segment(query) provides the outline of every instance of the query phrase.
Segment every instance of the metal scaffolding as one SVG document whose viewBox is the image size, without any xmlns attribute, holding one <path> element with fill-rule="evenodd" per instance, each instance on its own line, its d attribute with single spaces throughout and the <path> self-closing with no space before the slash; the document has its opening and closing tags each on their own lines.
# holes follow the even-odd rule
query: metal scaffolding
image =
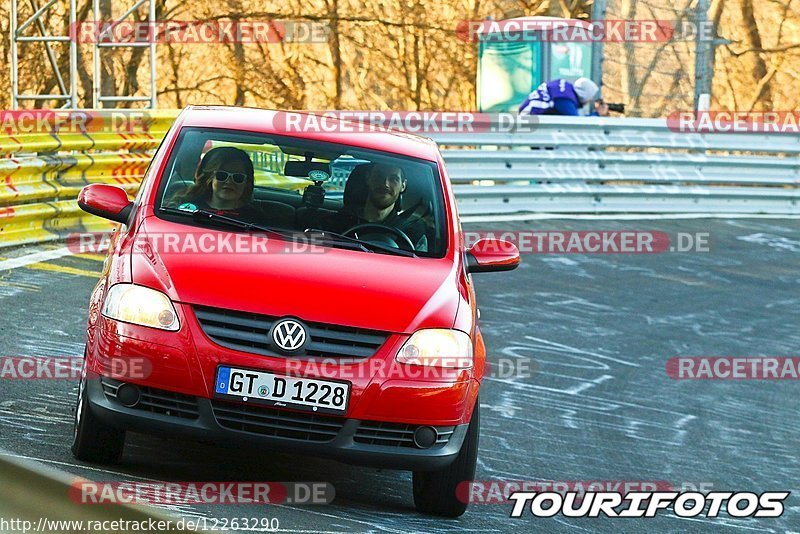
<svg viewBox="0 0 800 534">
<path fill-rule="evenodd" d="M 29 0 L 34 13 L 19 25 L 19 0 L 12 0 L 10 28 L 11 38 L 11 57 L 12 109 L 18 109 L 20 101 L 36 101 L 49 100 L 64 101 L 62 108 L 74 108 L 77 104 L 76 72 L 77 68 L 77 42 L 68 35 L 51 35 L 41 17 L 59 0 L 50 0 L 43 6 L 39 8 L 37 0 Z M 56 78 L 60 93 L 56 94 L 19 93 L 19 47 L 20 43 L 43 43 L 52 69 Z M 68 75 L 69 87 L 65 82 L 51 42 L 69 42 L 69 70 Z M 75 28 L 76 0 L 69 0 L 69 29 Z M 26 35 L 26 30 L 35 24 L 40 35 Z"/>
<path fill-rule="evenodd" d="M 76 21 L 76 0 L 69 0 L 69 27 L 71 35 L 51 35 L 43 19 L 52 7 L 65 0 L 48 0 L 41 8 L 36 0 L 28 0 L 34 13 L 23 21 L 19 20 L 21 4 L 24 0 L 11 0 L 10 42 L 11 50 L 12 109 L 19 109 L 21 103 L 27 101 L 62 101 L 61 108 L 76 108 L 78 103 L 77 93 L 78 25 L 87 21 Z M 101 20 L 100 0 L 93 0 L 93 20 L 88 22 L 104 30 L 93 39 L 92 48 L 93 75 L 92 84 L 92 108 L 106 107 L 107 103 L 132 102 L 146 102 L 146 107 L 157 108 L 156 73 L 156 32 L 149 32 L 147 41 L 120 42 L 110 39 L 111 33 L 116 26 L 137 12 L 142 6 L 146 5 L 148 14 L 146 22 L 151 29 L 155 27 L 156 8 L 155 0 L 138 0 L 117 19 L 106 21 Z M 150 72 L 149 95 L 132 95 L 102 94 L 103 76 L 101 50 L 118 48 L 148 47 Z M 23 43 L 36 43 L 43 44 L 59 90 L 58 94 L 20 93 L 19 47 Z M 55 41 L 69 43 L 69 61 L 65 69 L 60 65 L 52 46 Z M 31 35 L 30 30 L 34 25 L 40 35 Z"/>
<path fill-rule="evenodd" d="M 123 15 L 111 22 L 103 31 L 95 41 L 93 48 L 94 79 L 93 88 L 93 108 L 104 107 L 105 102 L 134 102 L 138 101 L 149 102 L 149 108 L 156 108 L 157 104 L 156 77 L 156 35 L 155 29 L 156 9 L 155 0 L 137 0 Z M 101 49 L 149 47 L 150 77 L 150 96 L 118 95 L 102 95 L 103 79 L 101 64 Z M 117 25 L 136 12 L 139 8 L 147 3 L 148 9 L 148 26 L 152 31 L 148 32 L 148 41 L 119 42 L 111 41 L 105 42 L 113 29 Z M 96 20 L 101 20 L 100 0 L 93 0 L 93 9 Z M 103 21 L 104 28 L 107 23 Z"/>
</svg>

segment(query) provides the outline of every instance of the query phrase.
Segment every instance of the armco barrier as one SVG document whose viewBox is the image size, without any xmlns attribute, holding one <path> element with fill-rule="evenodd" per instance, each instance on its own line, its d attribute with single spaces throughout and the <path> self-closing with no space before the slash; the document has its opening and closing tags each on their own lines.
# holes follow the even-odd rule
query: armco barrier
<svg viewBox="0 0 800 534">
<path fill-rule="evenodd" d="M 109 532 L 143 530 L 148 528 L 136 528 L 131 522 L 147 526 L 149 521 L 172 526 L 164 532 L 197 532 L 180 528 L 179 518 L 155 508 L 139 505 L 135 506 L 122 504 L 85 505 L 74 502 L 69 496 L 69 489 L 74 480 L 68 474 L 45 468 L 32 462 L 14 458 L 0 451 L 0 519 L 6 522 L 6 526 L 0 526 L 3 532 L 25 532 L 24 525 L 28 532 L 56 532 L 60 533 L 97 532 L 104 530 Z M 119 525 L 126 520 L 131 528 L 112 528 L 114 520 Z M 109 527 L 104 529 L 90 527 L 103 524 L 103 522 Z"/>
<path fill-rule="evenodd" d="M 90 177 L 92 182 L 115 184 L 135 192 L 150 161 L 150 155 L 146 153 L 102 153 L 91 155 L 84 154 L 53 156 L 46 155 L 23 158 L 9 158 L 0 160 L 0 175 L 5 179 L 0 185 L 0 205 L 24 204 L 54 198 L 74 198 Z"/>
<path fill-rule="evenodd" d="M 153 153 L 180 111 L 85 110 L 88 118 L 82 131 L 65 127 L 33 132 L 29 128 L 7 129 L 0 134 L 0 247 L 56 240 L 74 231 L 100 231 L 110 229 L 112 224 L 81 211 L 74 200 L 82 187 L 90 183 L 107 183 L 122 187 L 131 195 L 135 194 Z M 64 110 L 52 113 L 69 113 Z M 19 120 L 21 125 L 30 125 Z"/>
<path fill-rule="evenodd" d="M 739 133 L 689 134 L 669 130 L 666 120 L 648 119 L 544 117 L 529 131 L 512 133 L 434 133 L 429 135 L 440 144 L 463 215 L 529 213 L 720 213 L 800 215 L 800 135 Z M 59 239 L 69 232 L 110 228 L 110 224 L 80 211 L 73 200 L 82 186 L 97 182 L 119 185 L 134 195 L 151 155 L 177 115 L 177 110 L 147 111 L 142 120 L 130 120 L 126 131 L 113 131 L 102 120 L 126 122 L 126 115 L 142 115 L 141 111 L 113 110 L 89 123 L 86 133 L 7 131 L 0 134 L 0 247 Z"/>
<path fill-rule="evenodd" d="M 156 148 L 178 114 L 179 110 L 58 110 L 50 112 L 40 110 L 5 112 L 4 120 L 0 125 L 0 156 L 22 154 L 105 150 L 113 153 L 122 150 L 150 150 Z M 56 118 L 68 115 L 82 120 L 60 122 Z"/>
<path fill-rule="evenodd" d="M 664 119 L 634 119 L 548 116 L 542 118 L 530 131 L 511 133 L 439 133 L 431 136 L 442 146 L 450 177 L 456 188 L 460 212 L 466 215 L 530 212 L 563 213 L 675 213 L 800 215 L 800 134 L 724 133 L 703 134 L 672 131 Z"/>
</svg>

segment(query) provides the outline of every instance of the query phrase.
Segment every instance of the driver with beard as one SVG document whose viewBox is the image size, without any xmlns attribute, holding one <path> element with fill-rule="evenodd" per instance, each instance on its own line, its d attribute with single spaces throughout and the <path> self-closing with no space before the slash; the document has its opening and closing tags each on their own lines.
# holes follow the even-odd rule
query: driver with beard
<svg viewBox="0 0 800 534">
<path fill-rule="evenodd" d="M 406 189 L 407 181 L 401 168 L 395 165 L 379 163 L 373 166 L 366 180 L 367 196 L 364 206 L 359 210 L 342 209 L 327 221 L 326 227 L 332 231 L 341 233 L 357 225 L 370 223 L 383 225 L 396 228 L 406 234 L 414 245 L 416 251 L 424 252 L 428 250 L 425 220 L 415 215 L 400 212 L 398 200 L 402 192 Z M 364 229 L 363 234 L 377 234 L 374 230 Z M 394 238 L 388 231 L 385 235 Z"/>
</svg>

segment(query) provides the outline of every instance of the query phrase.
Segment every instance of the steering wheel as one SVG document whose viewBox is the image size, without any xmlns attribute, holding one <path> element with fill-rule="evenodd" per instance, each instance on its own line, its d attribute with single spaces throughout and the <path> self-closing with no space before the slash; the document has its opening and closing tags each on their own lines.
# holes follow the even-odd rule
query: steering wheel
<svg viewBox="0 0 800 534">
<path fill-rule="evenodd" d="M 408 235 L 398 228 L 377 223 L 363 223 L 352 227 L 343 232 L 343 235 L 359 238 L 357 234 L 359 231 L 369 229 L 380 232 L 393 234 L 394 236 L 399 238 L 399 242 L 395 240 L 395 243 L 399 248 L 413 252 L 415 251 L 414 245 Z"/>
</svg>

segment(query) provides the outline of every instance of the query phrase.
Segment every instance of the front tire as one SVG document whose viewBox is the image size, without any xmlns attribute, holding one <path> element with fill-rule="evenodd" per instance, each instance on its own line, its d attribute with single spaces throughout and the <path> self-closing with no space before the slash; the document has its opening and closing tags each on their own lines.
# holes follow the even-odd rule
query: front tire
<svg viewBox="0 0 800 534">
<path fill-rule="evenodd" d="M 480 429 L 480 405 L 477 399 L 465 439 L 460 451 L 453 463 L 443 469 L 436 471 L 413 471 L 413 493 L 415 506 L 418 511 L 439 516 L 455 518 L 460 516 L 466 511 L 468 503 L 459 499 L 457 493 L 458 486 L 463 482 L 469 483 L 473 481 L 475 473 Z M 470 492 L 461 492 L 466 496 Z"/>
<path fill-rule="evenodd" d="M 125 438 L 125 431 L 107 425 L 100 421 L 92 412 L 89 406 L 86 384 L 86 377 L 82 377 L 80 384 L 75 414 L 73 441 L 71 449 L 75 458 L 79 460 L 96 463 L 109 464 L 118 462 L 122 455 Z"/>
</svg>

